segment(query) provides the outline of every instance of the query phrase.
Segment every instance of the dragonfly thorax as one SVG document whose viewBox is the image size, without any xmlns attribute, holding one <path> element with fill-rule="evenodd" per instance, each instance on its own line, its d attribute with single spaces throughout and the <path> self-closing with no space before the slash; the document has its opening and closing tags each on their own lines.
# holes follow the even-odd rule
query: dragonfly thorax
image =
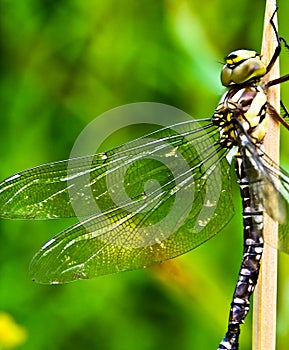
<svg viewBox="0 0 289 350">
<path fill-rule="evenodd" d="M 212 119 L 214 123 L 220 127 L 221 145 L 226 148 L 233 146 L 239 146 L 240 135 L 244 134 L 255 143 L 262 143 L 262 142 L 267 130 L 268 120 L 266 113 L 267 97 L 261 86 L 257 86 L 253 84 L 242 88 L 234 87 L 228 90 L 222 97 L 216 109 Z"/>
<path fill-rule="evenodd" d="M 249 82 L 256 82 L 260 80 L 267 72 L 265 63 L 262 61 L 261 56 L 256 51 L 248 50 L 237 50 L 230 53 L 225 59 L 225 64 L 222 70 L 221 75 L 221 81 L 224 86 L 229 87 L 229 86 L 245 84 Z"/>
</svg>

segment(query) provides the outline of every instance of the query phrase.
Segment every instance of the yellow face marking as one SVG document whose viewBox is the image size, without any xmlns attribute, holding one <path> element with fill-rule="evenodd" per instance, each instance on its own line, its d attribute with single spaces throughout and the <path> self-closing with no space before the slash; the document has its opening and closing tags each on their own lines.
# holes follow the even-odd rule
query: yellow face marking
<svg viewBox="0 0 289 350">
<path fill-rule="evenodd" d="M 232 52 L 226 57 L 225 62 L 229 65 L 231 65 L 236 64 L 242 61 L 259 56 L 256 51 L 250 50 L 237 50 Z"/>
</svg>

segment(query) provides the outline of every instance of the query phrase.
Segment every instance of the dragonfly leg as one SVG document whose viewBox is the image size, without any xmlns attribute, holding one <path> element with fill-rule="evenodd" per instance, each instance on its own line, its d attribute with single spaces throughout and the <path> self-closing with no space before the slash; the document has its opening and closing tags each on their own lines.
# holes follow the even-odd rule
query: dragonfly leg
<svg viewBox="0 0 289 350">
<path fill-rule="evenodd" d="M 284 38 L 279 36 L 278 31 L 274 22 L 274 18 L 278 10 L 278 9 L 277 5 L 276 8 L 272 15 L 270 19 L 270 23 L 273 29 L 275 36 L 277 40 L 277 45 L 275 49 L 274 53 L 266 69 L 267 74 L 272 68 L 280 54 L 281 50 L 281 41 L 288 50 L 289 48 L 289 46 L 287 42 Z"/>
<path fill-rule="evenodd" d="M 289 117 L 289 112 L 287 108 L 281 100 L 280 103 L 280 104 L 283 111 L 282 118 L 284 119 Z"/>
<path fill-rule="evenodd" d="M 273 56 L 272 56 L 270 61 L 266 68 L 266 74 L 271 70 L 274 65 L 276 61 L 280 55 L 282 47 L 281 48 L 281 43 L 283 43 L 286 49 L 289 50 L 289 45 L 286 40 L 282 37 L 279 36 L 276 26 L 273 20 L 276 13 L 278 9 L 278 7 L 276 7 L 276 8 L 272 15 L 270 19 L 270 23 L 273 29 L 275 36 L 277 40 L 277 45 L 274 52 Z M 289 80 L 289 76 L 288 74 L 286 75 L 278 78 L 268 82 L 264 85 L 267 90 L 269 87 Z"/>
</svg>

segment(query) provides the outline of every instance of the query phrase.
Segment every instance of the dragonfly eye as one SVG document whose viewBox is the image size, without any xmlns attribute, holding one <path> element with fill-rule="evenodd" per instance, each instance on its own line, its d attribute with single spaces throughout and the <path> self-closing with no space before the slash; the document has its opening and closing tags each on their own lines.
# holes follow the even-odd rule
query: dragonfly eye
<svg viewBox="0 0 289 350">
<path fill-rule="evenodd" d="M 225 59 L 226 64 L 224 66 L 221 73 L 221 81 L 224 86 L 228 87 L 234 85 L 238 85 L 242 84 L 259 79 L 266 74 L 266 65 L 262 62 L 261 57 L 256 51 L 248 50 L 237 50 L 230 53 Z"/>
</svg>

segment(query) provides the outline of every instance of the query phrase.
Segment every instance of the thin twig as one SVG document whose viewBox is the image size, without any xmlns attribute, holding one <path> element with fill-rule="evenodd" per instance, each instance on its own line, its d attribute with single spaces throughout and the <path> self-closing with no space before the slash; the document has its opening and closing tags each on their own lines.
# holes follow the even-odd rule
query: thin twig
<svg viewBox="0 0 289 350">
<path fill-rule="evenodd" d="M 253 319 L 253 339 L 252 350 L 272 350 L 276 348 L 276 310 L 277 288 L 277 250 L 265 244 L 260 275 L 254 298 Z M 269 21 L 276 8 L 276 2 L 273 0 L 267 0 L 266 5 L 262 46 L 262 56 L 269 62 L 277 45 L 276 38 L 273 32 L 272 27 Z M 277 164 L 279 160 L 279 123 L 270 118 L 268 130 L 264 143 L 265 151 Z M 275 222 L 266 215 L 264 225 L 264 236 L 266 242 L 266 236 L 270 237 L 271 242 L 277 240 L 278 226 Z M 268 92 L 268 101 L 279 112 L 280 94 L 279 85 L 275 85 L 270 88 Z M 269 81 L 279 77 L 279 62 L 277 61 L 274 66 L 265 78 Z M 274 19 L 277 28 L 277 13 Z"/>
</svg>

